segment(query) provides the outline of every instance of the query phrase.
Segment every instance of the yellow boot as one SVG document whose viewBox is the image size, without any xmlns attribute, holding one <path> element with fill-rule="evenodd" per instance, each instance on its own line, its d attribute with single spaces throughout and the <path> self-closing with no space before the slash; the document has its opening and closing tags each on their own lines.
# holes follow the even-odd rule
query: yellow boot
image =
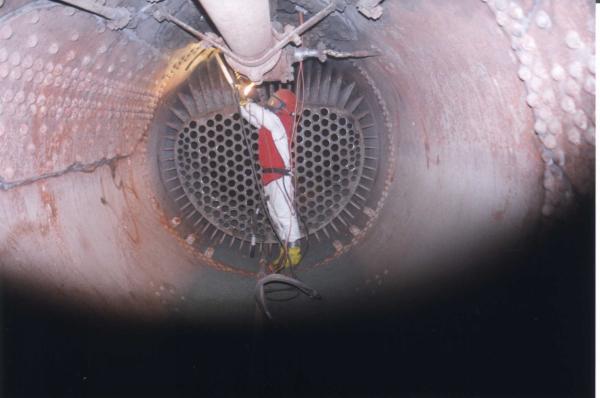
<svg viewBox="0 0 600 398">
<path fill-rule="evenodd" d="M 292 247 L 288 247 L 286 252 L 283 247 L 280 247 L 280 252 L 276 260 L 272 263 L 271 267 L 277 271 L 283 268 L 288 268 L 293 267 L 299 264 L 302 259 L 301 249 L 300 246 L 294 246 Z"/>
</svg>

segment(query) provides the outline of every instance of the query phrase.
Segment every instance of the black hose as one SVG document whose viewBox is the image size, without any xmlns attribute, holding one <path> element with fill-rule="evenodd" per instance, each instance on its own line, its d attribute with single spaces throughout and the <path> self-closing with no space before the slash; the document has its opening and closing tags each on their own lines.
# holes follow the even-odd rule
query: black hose
<svg viewBox="0 0 600 398">
<path fill-rule="evenodd" d="M 278 283 L 288 285 L 295 288 L 312 299 L 321 299 L 320 294 L 314 289 L 299 280 L 280 274 L 270 274 L 259 279 L 255 288 L 255 298 L 259 307 L 267 317 L 270 320 L 272 320 L 272 316 L 267 307 L 265 292 L 265 286 L 269 284 Z"/>
</svg>

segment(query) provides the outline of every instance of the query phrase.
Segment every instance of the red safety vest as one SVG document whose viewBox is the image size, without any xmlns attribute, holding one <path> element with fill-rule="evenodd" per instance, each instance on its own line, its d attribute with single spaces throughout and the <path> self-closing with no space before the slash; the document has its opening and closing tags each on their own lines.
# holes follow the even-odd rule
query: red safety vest
<svg viewBox="0 0 600 398">
<path fill-rule="evenodd" d="M 259 164 L 263 170 L 268 168 L 277 169 L 284 169 L 285 167 L 283 160 L 278 151 L 273 140 L 271 132 L 263 126 L 259 130 L 258 144 L 259 152 Z M 283 125 L 288 138 L 288 143 L 291 144 L 293 124 L 294 120 L 293 116 L 285 112 L 278 112 L 276 113 Z M 262 183 L 265 185 L 283 176 L 281 173 L 262 173 Z"/>
</svg>

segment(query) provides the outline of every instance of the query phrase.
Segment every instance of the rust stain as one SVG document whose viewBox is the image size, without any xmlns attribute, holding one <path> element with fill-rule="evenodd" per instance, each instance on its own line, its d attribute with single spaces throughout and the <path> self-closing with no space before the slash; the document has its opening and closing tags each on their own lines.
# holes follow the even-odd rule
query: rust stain
<svg viewBox="0 0 600 398">
<path fill-rule="evenodd" d="M 129 183 L 122 182 L 122 190 L 123 196 L 125 200 L 125 208 L 122 214 L 124 220 L 128 219 L 130 224 L 133 226 L 133 231 L 131 232 L 126 228 L 126 233 L 130 240 L 135 244 L 139 244 L 141 241 L 139 230 L 135 215 L 133 212 L 129 197 L 128 192 L 134 196 L 135 200 L 139 200 L 139 197 L 133 183 L 134 178 L 133 177 L 131 169 L 129 171 Z"/>
<path fill-rule="evenodd" d="M 131 242 L 137 245 L 141 242 L 139 230 L 135 217 L 132 212 L 128 192 L 130 192 L 138 200 L 138 195 L 133 184 L 130 186 L 121 180 L 117 185 L 116 180 L 116 174 L 117 170 L 116 165 L 110 163 L 111 173 L 111 178 L 116 189 L 121 191 L 125 202 L 125 207 L 119 216 L 116 209 L 110 204 L 106 198 L 105 188 L 102 178 L 100 183 L 101 187 L 102 195 L 100 198 L 102 205 L 108 206 L 113 214 L 120 222 L 121 227 Z M 133 227 L 133 231 L 130 233 L 128 226 L 130 223 Z M 130 171 L 129 180 L 134 181 Z"/>
<path fill-rule="evenodd" d="M 505 215 L 505 210 L 502 210 L 492 213 L 492 217 L 494 221 L 499 222 L 503 220 Z"/>
<path fill-rule="evenodd" d="M 508 208 L 509 208 L 510 200 L 507 196 L 504 204 L 503 209 L 496 211 L 492 213 L 492 219 L 497 222 L 499 222 L 503 221 Z"/>
<path fill-rule="evenodd" d="M 91 245 L 88 239 L 81 233 L 79 233 L 79 242 L 81 247 L 83 251 L 89 253 L 91 248 Z"/>
<path fill-rule="evenodd" d="M 38 230 L 38 226 L 32 222 L 28 221 L 19 222 L 10 229 L 10 234 L 15 238 L 22 237 L 33 233 Z"/>
<path fill-rule="evenodd" d="M 42 201 L 43 207 L 50 211 L 50 219 L 52 224 L 56 224 L 58 215 L 58 210 L 56 204 L 56 200 L 54 195 L 52 192 L 48 191 L 45 185 L 41 185 L 39 188 L 40 197 Z"/>
<path fill-rule="evenodd" d="M 426 160 L 427 169 L 431 168 L 430 167 L 430 152 L 429 137 L 427 129 L 422 117 L 420 119 L 420 124 L 422 128 L 424 137 L 424 144 Z"/>
</svg>

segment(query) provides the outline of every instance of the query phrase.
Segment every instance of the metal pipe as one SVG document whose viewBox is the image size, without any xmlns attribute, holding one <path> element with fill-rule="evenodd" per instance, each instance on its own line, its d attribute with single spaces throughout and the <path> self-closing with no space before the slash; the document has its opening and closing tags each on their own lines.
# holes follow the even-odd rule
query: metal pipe
<svg viewBox="0 0 600 398">
<path fill-rule="evenodd" d="M 269 0 L 229 0 L 225 2 L 221 0 L 201 0 L 200 2 L 223 37 L 230 48 L 237 54 L 245 58 L 255 58 L 260 56 L 270 48 L 274 42 L 271 26 Z"/>
</svg>

